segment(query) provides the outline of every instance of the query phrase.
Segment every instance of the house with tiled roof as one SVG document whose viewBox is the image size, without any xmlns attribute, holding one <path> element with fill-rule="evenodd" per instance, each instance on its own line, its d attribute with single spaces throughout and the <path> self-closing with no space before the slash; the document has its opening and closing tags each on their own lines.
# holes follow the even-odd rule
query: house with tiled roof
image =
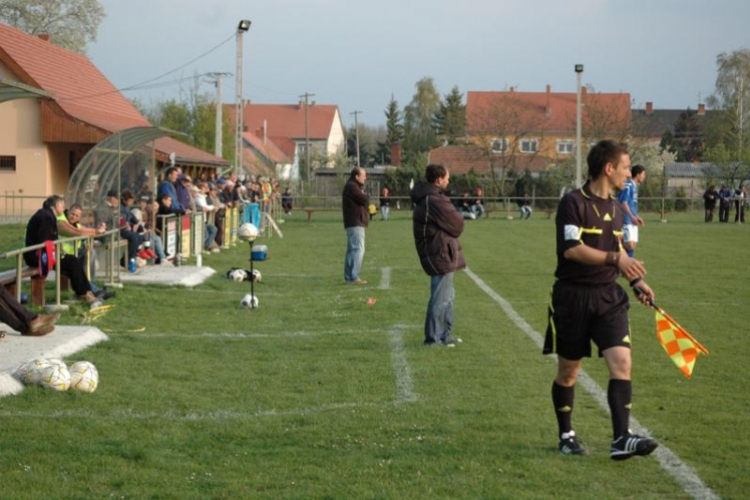
<svg viewBox="0 0 750 500">
<path fill-rule="evenodd" d="M 481 175 L 487 175 L 492 168 L 497 175 L 548 170 L 558 164 L 569 161 L 575 157 L 577 94 L 554 92 L 548 84 L 545 92 L 519 92 L 512 88 L 507 91 L 468 91 L 466 103 L 466 115 L 467 145 L 450 151 L 438 148 L 430 152 L 430 161 L 435 162 L 442 156 L 448 155 L 463 170 L 472 170 Z M 582 91 L 582 118 L 583 142 L 589 143 L 605 137 L 623 139 L 629 134 L 631 125 L 630 96 L 626 93 L 603 93 Z"/>
<path fill-rule="evenodd" d="M 49 98 L 9 100 L 0 104 L 0 181 L 4 190 L 25 196 L 44 196 L 54 193 L 63 194 L 79 162 L 95 145 L 113 134 L 137 127 L 151 127 L 150 123 L 109 81 L 86 56 L 72 52 L 55 45 L 45 36 L 32 36 L 0 23 L 0 77 L 43 91 Z M 186 169 L 209 170 L 229 166 L 227 161 L 170 137 L 161 137 L 151 143 L 149 159 L 142 167 L 144 175 L 154 177 L 154 170 L 172 161 Z"/>
<path fill-rule="evenodd" d="M 271 170 L 276 177 L 284 179 L 300 179 L 300 164 L 304 167 L 305 147 L 309 139 L 312 166 L 314 170 L 321 168 L 333 168 L 335 155 L 345 154 L 346 142 L 345 131 L 338 106 L 312 103 L 307 106 L 303 101 L 293 104 L 258 104 L 247 101 L 243 108 L 244 167 L 252 173 Z M 225 105 L 225 112 L 230 118 L 231 123 L 235 123 L 235 106 Z M 307 129 L 306 126 L 306 106 L 307 108 Z"/>
<path fill-rule="evenodd" d="M 660 146 L 664 139 L 666 148 L 671 146 L 686 150 L 684 161 L 699 161 L 706 142 L 706 130 L 711 119 L 718 112 L 714 110 L 707 110 L 705 104 L 698 104 L 696 109 L 664 109 L 656 108 L 653 102 L 646 102 L 644 109 L 632 109 L 633 135 L 652 145 Z"/>
</svg>

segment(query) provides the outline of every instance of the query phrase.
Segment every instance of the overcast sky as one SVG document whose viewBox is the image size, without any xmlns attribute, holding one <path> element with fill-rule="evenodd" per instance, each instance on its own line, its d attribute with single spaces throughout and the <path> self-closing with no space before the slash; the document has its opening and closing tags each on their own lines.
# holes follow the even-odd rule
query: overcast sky
<svg viewBox="0 0 750 500">
<path fill-rule="evenodd" d="M 294 103 L 307 91 L 317 103 L 338 105 L 346 126 L 354 123 L 353 111 L 362 111 L 358 122 L 376 126 L 385 123 L 384 112 L 392 94 L 403 108 L 412 98 L 417 80 L 431 76 L 443 96 L 456 84 L 461 92 L 503 90 L 513 86 L 522 91 L 543 92 L 547 83 L 558 92 L 576 92 L 575 63 L 585 64 L 582 81 L 602 92 L 628 92 L 636 108 L 651 100 L 657 109 L 694 109 L 714 90 L 717 54 L 750 47 L 750 0 L 195 0 L 100 0 L 108 14 L 87 54 L 118 89 L 132 86 L 187 65 L 157 81 L 165 85 L 147 90 L 123 92 L 129 98 L 139 98 L 147 103 L 175 97 L 191 87 L 192 76 L 209 72 L 235 73 L 237 44 L 234 36 L 239 19 L 252 19 L 252 28 L 244 35 L 244 98 L 259 103 Z M 224 77 L 224 102 L 235 102 L 235 76 Z M 202 84 L 201 92 L 216 92 L 211 84 Z M 218 47 L 190 65 L 185 64 Z"/>
</svg>

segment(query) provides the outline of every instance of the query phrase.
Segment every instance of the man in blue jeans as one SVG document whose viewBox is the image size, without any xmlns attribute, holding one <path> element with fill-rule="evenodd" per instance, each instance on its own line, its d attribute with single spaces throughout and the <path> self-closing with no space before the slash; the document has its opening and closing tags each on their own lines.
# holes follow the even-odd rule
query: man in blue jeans
<svg viewBox="0 0 750 500">
<path fill-rule="evenodd" d="M 344 269 L 345 284 L 363 285 L 367 283 L 359 277 L 365 251 L 365 229 L 368 225 L 369 221 L 368 207 L 370 203 L 369 197 L 363 188 L 366 180 L 366 171 L 360 167 L 355 167 L 351 172 L 350 177 L 345 186 L 342 195 L 342 207 L 344 223 L 347 235 L 347 245 Z"/>
<path fill-rule="evenodd" d="M 449 172 L 445 167 L 438 165 L 428 165 L 426 169 L 426 182 L 419 182 L 411 191 L 411 200 L 415 206 L 413 214 L 413 230 L 416 248 L 424 271 L 431 277 L 430 294 L 425 322 L 425 345 L 434 345 L 452 347 L 461 342 L 460 338 L 453 337 L 451 333 L 453 324 L 455 291 L 453 283 L 455 271 L 465 268 L 466 265 L 458 238 L 464 230 L 464 219 L 446 194 L 450 176 Z"/>
</svg>

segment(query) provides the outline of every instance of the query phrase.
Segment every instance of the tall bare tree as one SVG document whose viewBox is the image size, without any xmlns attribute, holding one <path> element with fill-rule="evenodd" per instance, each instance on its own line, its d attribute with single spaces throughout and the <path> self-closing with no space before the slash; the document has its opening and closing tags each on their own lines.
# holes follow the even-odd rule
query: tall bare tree
<svg viewBox="0 0 750 500">
<path fill-rule="evenodd" d="M 724 144 L 727 148 L 736 150 L 738 157 L 743 155 L 748 143 L 748 130 L 750 126 L 750 49 L 741 49 L 728 53 L 724 52 L 717 56 L 717 77 L 715 85 L 715 92 L 707 100 L 707 104 L 715 109 L 724 111 L 718 114 L 723 118 L 724 126 L 718 125 L 723 131 L 723 137 L 719 137 L 719 141 Z"/>
<path fill-rule="evenodd" d="M 440 107 L 441 98 L 431 77 L 424 77 L 415 84 L 416 90 L 411 102 L 405 107 L 404 116 L 404 152 L 407 162 L 411 162 L 417 157 L 425 153 L 435 146 L 437 141 L 433 120 Z"/>
<path fill-rule="evenodd" d="M 98 0 L 0 0 L 0 21 L 32 35 L 48 34 L 52 43 L 78 53 L 85 53 L 89 43 L 96 40 L 99 26 L 106 14 L 104 8 Z"/>
</svg>

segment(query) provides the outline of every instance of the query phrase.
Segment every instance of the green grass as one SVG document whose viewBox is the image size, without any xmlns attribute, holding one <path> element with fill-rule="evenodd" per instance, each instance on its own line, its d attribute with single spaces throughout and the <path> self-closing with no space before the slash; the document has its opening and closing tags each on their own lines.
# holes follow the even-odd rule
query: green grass
<svg viewBox="0 0 750 500">
<path fill-rule="evenodd" d="M 240 310 L 238 303 L 250 284 L 229 282 L 222 276 L 229 267 L 247 265 L 248 248 L 243 245 L 203 260 L 219 272 L 207 282 L 193 289 L 128 285 L 113 302 L 116 306 L 94 324 L 112 339 L 73 356 L 94 362 L 100 370 L 101 385 L 95 394 L 55 393 L 36 388 L 0 400 L 0 490 L 3 498 L 244 498 L 326 497 L 331 498 L 538 498 L 574 495 L 591 498 L 686 498 L 690 497 L 653 457 L 616 463 L 608 458 L 610 423 L 608 415 L 582 388 L 577 393 L 574 423 L 591 454 L 587 457 L 562 457 L 556 450 L 556 427 L 549 394 L 556 366 L 466 273 L 457 274 L 456 334 L 465 342 L 455 349 L 423 348 L 420 341 L 429 285 L 413 249 L 409 212 L 401 211 L 388 224 L 375 219 L 368 230 L 363 287 L 343 286 L 344 231 L 338 213 L 319 213 L 309 225 L 303 212 L 283 223 L 284 238 L 265 240 L 271 259 L 257 264 L 264 278 L 256 287 L 260 309 Z M 749 439 L 744 431 L 750 412 L 746 379 L 748 358 L 746 303 L 750 288 L 747 258 L 748 227 L 701 223 L 701 214 L 671 216 L 665 225 L 649 214 L 637 255 L 645 261 L 658 303 L 712 351 L 698 360 L 693 379 L 685 380 L 656 342 L 653 312 L 635 303 L 630 314 L 634 341 L 634 417 L 695 472 L 719 497 L 742 498 L 750 488 Z M 469 267 L 539 333 L 544 333 L 548 296 L 555 264 L 554 221 L 541 218 L 523 221 L 495 217 L 468 223 L 462 242 Z M 0 249 L 17 248 L 22 227 L 2 226 Z M 583 367 L 604 388 L 608 378 L 603 361 L 592 358 Z M 63 315 L 62 324 L 82 323 L 85 311 L 77 305 Z M 383 268 L 390 268 L 390 289 L 378 288 Z"/>
</svg>

